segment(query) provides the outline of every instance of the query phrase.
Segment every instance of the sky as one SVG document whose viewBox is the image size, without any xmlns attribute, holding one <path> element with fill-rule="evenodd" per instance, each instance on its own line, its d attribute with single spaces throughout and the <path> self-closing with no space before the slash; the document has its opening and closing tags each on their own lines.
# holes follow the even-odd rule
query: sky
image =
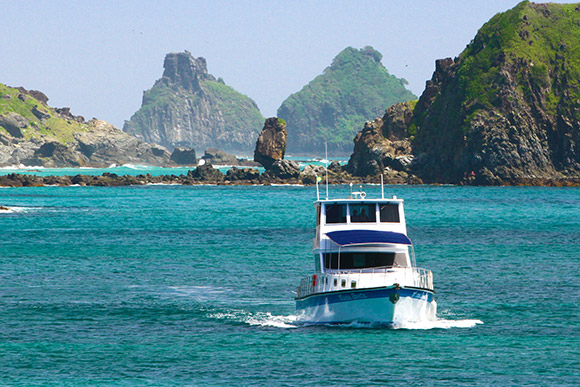
<svg viewBox="0 0 580 387">
<path fill-rule="evenodd" d="M 163 61 L 166 53 L 190 51 L 194 57 L 205 57 L 210 74 L 224 79 L 225 83 L 254 100 L 265 117 L 275 116 L 277 109 L 288 96 L 297 91 L 322 72 L 343 48 L 371 46 L 383 54 L 383 65 L 394 75 L 406 79 L 410 90 L 419 96 L 432 75 L 436 59 L 457 56 L 473 38 L 480 27 L 494 15 L 514 7 L 519 1 L 505 0 L 350 0 L 316 0 L 160 1 L 138 0 L 124 1 L 0 0 L 2 4 L 0 14 L 0 83 L 43 91 L 49 98 L 49 106 L 70 107 L 72 114 L 105 120 L 120 128 L 140 108 L 143 91 L 149 89 L 163 73 Z"/>
</svg>

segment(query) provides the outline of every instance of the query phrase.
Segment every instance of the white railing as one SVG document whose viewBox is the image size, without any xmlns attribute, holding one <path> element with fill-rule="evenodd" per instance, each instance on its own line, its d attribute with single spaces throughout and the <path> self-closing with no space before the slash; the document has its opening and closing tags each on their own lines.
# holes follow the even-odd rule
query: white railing
<svg viewBox="0 0 580 387">
<path fill-rule="evenodd" d="M 353 289 L 359 289 L 393 285 L 396 284 L 403 287 L 412 287 L 433 290 L 433 276 L 431 271 L 423 268 L 375 268 L 369 269 L 335 271 L 328 273 L 319 273 L 308 276 L 302 279 L 296 291 L 298 298 L 304 297 L 314 293 Z"/>
</svg>

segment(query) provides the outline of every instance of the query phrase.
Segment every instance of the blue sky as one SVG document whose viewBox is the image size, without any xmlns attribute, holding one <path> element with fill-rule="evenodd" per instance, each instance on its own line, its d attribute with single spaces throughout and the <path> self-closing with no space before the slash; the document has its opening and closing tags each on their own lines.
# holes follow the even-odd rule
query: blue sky
<svg viewBox="0 0 580 387">
<path fill-rule="evenodd" d="M 392 74 L 407 79 L 411 90 L 419 96 L 433 71 L 435 59 L 457 56 L 475 35 L 480 26 L 497 13 L 512 8 L 519 1 L 491 0 L 343 1 L 339 0 L 271 1 L 122 1 L 37 1 L 4 1 L 0 17 L 1 35 L 0 83 L 44 91 L 50 99 L 48 104 L 55 107 L 70 107 L 73 114 L 104 119 L 120 127 L 140 106 L 143 91 L 150 88 L 162 73 L 165 53 L 188 50 L 196 57 L 206 57 L 209 72 L 255 100 L 264 116 L 273 116 L 284 99 L 321 73 L 341 50 L 348 46 L 359 48 L 369 45 L 383 53 L 383 63 Z"/>
</svg>

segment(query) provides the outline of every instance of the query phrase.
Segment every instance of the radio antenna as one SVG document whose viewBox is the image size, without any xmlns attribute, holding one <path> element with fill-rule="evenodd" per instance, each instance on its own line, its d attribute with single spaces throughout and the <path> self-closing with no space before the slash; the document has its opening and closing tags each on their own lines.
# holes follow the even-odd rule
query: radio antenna
<svg viewBox="0 0 580 387">
<path fill-rule="evenodd" d="M 326 181 L 326 199 L 327 201 L 329 197 L 328 188 L 328 156 L 327 147 L 327 143 L 325 140 L 325 163 Z"/>
<path fill-rule="evenodd" d="M 384 199 L 384 190 L 383 177 L 383 173 L 381 173 L 381 198 Z"/>
</svg>

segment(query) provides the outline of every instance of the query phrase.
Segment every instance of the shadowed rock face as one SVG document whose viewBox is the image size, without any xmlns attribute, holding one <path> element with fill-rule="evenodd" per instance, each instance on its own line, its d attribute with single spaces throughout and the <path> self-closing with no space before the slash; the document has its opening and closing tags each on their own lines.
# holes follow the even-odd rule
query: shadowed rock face
<svg viewBox="0 0 580 387">
<path fill-rule="evenodd" d="M 201 150 L 211 147 L 238 154 L 250 154 L 263 119 L 254 101 L 228 86 L 221 80 L 208 73 L 206 60 L 202 57 L 194 58 L 189 51 L 181 53 L 170 53 L 165 56 L 163 75 L 150 90 L 144 92 L 142 106 L 125 124 L 123 130 L 145 141 L 160 144 L 170 149 L 180 146 Z"/>
<path fill-rule="evenodd" d="M 215 148 L 207 148 L 204 154 L 203 159 L 207 161 L 214 165 L 238 165 L 239 162 L 236 156 L 227 153 L 222 151 Z"/>
<path fill-rule="evenodd" d="M 197 160 L 195 150 L 187 148 L 180 147 L 176 147 L 173 151 L 170 158 L 174 162 L 179 165 L 197 165 Z"/>
<path fill-rule="evenodd" d="M 398 170 L 409 170 L 411 162 L 405 162 L 409 159 L 412 160 L 411 151 L 411 145 L 409 141 L 405 136 L 400 139 L 389 139 L 383 134 L 389 132 L 389 122 L 399 122 L 399 119 L 389 121 L 395 113 L 402 113 L 401 116 L 404 119 L 406 109 L 399 106 L 389 108 L 383 119 L 375 119 L 375 121 L 366 123 L 364 129 L 358 133 L 354 140 L 355 146 L 354 151 L 345 169 L 350 173 L 356 176 L 368 176 L 380 174 L 388 167 Z M 404 156 L 408 157 L 404 161 L 405 168 L 403 168 L 399 158 Z"/>
<path fill-rule="evenodd" d="M 256 147 L 254 153 L 254 161 L 255 161 L 263 165 L 266 169 L 270 169 L 275 162 L 284 158 L 286 147 L 287 133 L 284 121 L 281 120 L 276 117 L 272 117 L 267 119 L 256 143 Z"/>
</svg>

